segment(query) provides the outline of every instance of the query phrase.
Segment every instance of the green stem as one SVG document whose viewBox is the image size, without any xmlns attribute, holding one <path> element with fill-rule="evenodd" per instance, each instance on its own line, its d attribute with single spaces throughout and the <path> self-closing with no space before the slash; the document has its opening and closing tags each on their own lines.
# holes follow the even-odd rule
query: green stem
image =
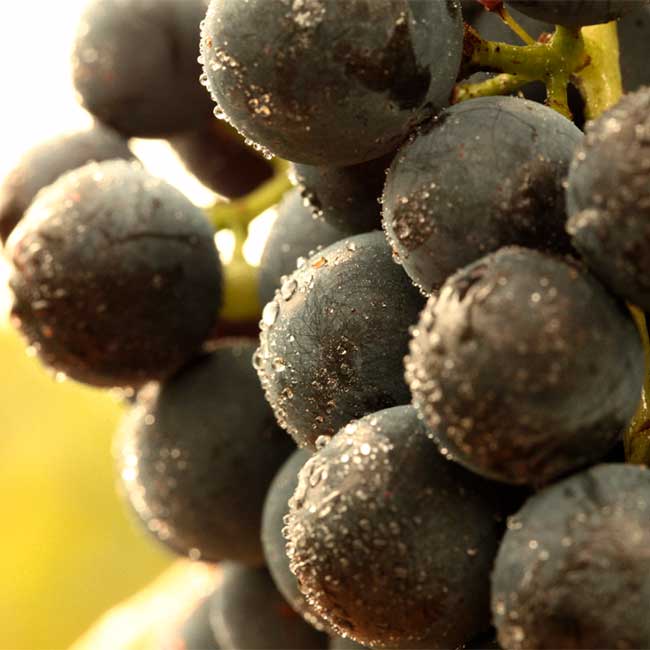
<svg viewBox="0 0 650 650">
<path fill-rule="evenodd" d="M 573 79 L 584 98 L 587 119 L 594 119 L 610 107 L 617 103 L 622 95 L 622 86 L 619 59 L 619 50 L 617 26 L 616 21 L 606 24 L 582 28 L 585 51 L 588 57 L 588 65 L 575 72 Z"/>
<path fill-rule="evenodd" d="M 562 75 L 554 75 L 548 78 L 546 86 L 547 94 L 546 104 L 569 119 L 574 119 L 568 105 L 568 97 L 567 92 L 568 76 Z"/>
<path fill-rule="evenodd" d="M 572 76 L 587 66 L 589 60 L 585 47 L 585 42 L 581 32 L 558 26 L 549 40 L 543 43 L 535 42 L 522 46 L 484 40 L 471 26 L 466 28 L 464 51 L 464 69 L 466 73 L 478 70 L 496 70 L 507 74 L 476 84 L 461 84 L 455 89 L 454 99 L 455 103 L 475 97 L 511 92 L 529 81 L 538 80 L 544 82 L 547 88 L 548 102 L 550 106 L 570 119 L 571 115 L 568 105 L 566 89 Z"/>
<path fill-rule="evenodd" d="M 229 202 L 217 202 L 205 212 L 216 230 L 230 230 L 236 238 L 232 261 L 224 268 L 224 293 L 221 314 L 222 321 L 239 322 L 254 321 L 259 318 L 260 307 L 257 293 L 258 269 L 248 264 L 244 257 L 243 248 L 248 238 L 249 225 L 252 220 L 268 209 L 279 203 L 286 191 L 292 187 L 288 175 L 288 162 L 275 158 L 272 163 L 275 169 L 273 178 L 246 196 Z"/>
<path fill-rule="evenodd" d="M 262 185 L 247 196 L 228 202 L 219 202 L 207 210 L 208 217 L 216 229 L 229 229 L 235 231 L 242 227 L 246 228 L 251 221 L 261 213 L 277 204 L 282 198 L 285 192 L 291 188 L 291 183 L 285 171 L 280 171 L 270 180 Z"/>
<path fill-rule="evenodd" d="M 465 45 L 465 65 L 474 70 L 495 70 L 542 80 L 550 74 L 568 74 L 585 65 L 586 61 L 583 40 L 580 33 L 558 25 L 554 34 L 547 43 L 536 43 L 520 46 L 483 39 L 474 29 L 468 28 L 469 37 Z"/>
<path fill-rule="evenodd" d="M 650 394 L 650 341 L 645 314 L 637 307 L 629 306 L 637 324 L 643 345 L 646 371 L 640 405 L 624 436 L 625 455 L 628 462 L 636 464 L 650 464 L 650 407 L 648 398 Z"/>
<path fill-rule="evenodd" d="M 498 10 L 498 14 L 502 20 L 525 44 L 530 45 L 534 44 L 536 42 L 514 18 L 505 7 L 506 6 L 501 5 Z"/>
<path fill-rule="evenodd" d="M 481 82 L 461 84 L 457 85 L 454 90 L 453 103 L 459 103 L 473 98 L 498 95 L 506 95 L 515 92 L 531 80 L 523 76 L 504 73 Z"/>
</svg>

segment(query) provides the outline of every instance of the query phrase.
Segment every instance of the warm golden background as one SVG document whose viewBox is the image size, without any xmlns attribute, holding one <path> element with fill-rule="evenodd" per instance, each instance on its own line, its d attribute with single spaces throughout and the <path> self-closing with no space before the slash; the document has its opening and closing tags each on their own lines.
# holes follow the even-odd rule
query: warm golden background
<svg viewBox="0 0 650 650">
<path fill-rule="evenodd" d="M 69 646 L 105 610 L 133 593 L 168 565 L 171 558 L 138 529 L 117 497 L 110 445 L 122 409 L 117 397 L 69 382 L 59 383 L 26 354 L 23 344 L 6 323 L 5 267 L 0 262 L 0 522 L 0 572 L 3 588 L 0 603 L 0 650 L 53 650 Z M 82 128 L 91 121 L 75 101 L 69 73 L 69 53 L 77 20 L 85 0 L 34 0 L 4 5 L 0 25 L 0 68 L 3 88 L 0 115 L 0 177 L 4 176 L 24 150 L 33 144 L 67 130 Z M 181 172 L 177 160 L 164 143 L 139 141 L 132 147 L 152 171 L 177 185 L 199 205 L 205 205 L 213 198 L 207 190 Z M 221 244 L 228 248 L 227 235 Z"/>
</svg>

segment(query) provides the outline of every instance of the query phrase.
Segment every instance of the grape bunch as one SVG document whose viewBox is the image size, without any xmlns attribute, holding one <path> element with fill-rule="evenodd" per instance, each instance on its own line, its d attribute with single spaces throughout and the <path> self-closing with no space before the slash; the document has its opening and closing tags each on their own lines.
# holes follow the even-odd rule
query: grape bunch
<svg viewBox="0 0 650 650">
<path fill-rule="evenodd" d="M 646 311 L 650 311 L 650 55 L 650 6 L 646 0 L 464 0 L 89 0 L 73 47 L 73 76 L 80 100 L 96 121 L 91 130 L 58 136 L 26 153 L 0 188 L 0 225 L 13 295 L 12 321 L 48 369 L 77 381 L 123 391 L 127 411 L 114 444 L 123 495 L 136 518 L 157 540 L 182 556 L 222 566 L 214 590 L 173 633 L 161 634 L 160 648 L 506 648 L 650 648 L 650 625 L 644 610 L 650 596 L 650 420 Z M 128 148 L 129 137 L 165 138 L 194 175 L 218 195 L 205 212 L 145 169 Z M 251 219 L 274 205 L 277 209 L 258 268 L 246 264 L 242 252 Z M 235 257 L 224 265 L 214 239 L 214 229 L 234 232 Z"/>
</svg>

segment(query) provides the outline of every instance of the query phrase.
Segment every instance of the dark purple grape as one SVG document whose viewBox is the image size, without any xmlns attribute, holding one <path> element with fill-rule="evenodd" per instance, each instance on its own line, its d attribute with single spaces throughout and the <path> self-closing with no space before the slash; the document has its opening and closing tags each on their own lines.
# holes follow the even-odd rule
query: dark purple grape
<svg viewBox="0 0 650 650">
<path fill-rule="evenodd" d="M 74 379 L 98 386 L 136 386 L 170 376 L 198 352 L 216 324 L 221 298 L 221 267 L 211 227 L 201 211 L 176 189 L 145 172 L 139 164 L 122 161 L 109 161 L 88 164 L 63 176 L 42 191 L 7 241 L 7 257 L 11 264 L 10 285 L 14 295 L 12 319 L 46 365 Z"/>
<path fill-rule="evenodd" d="M 223 650 L 324 650 L 327 646 L 328 640 L 327 636 L 313 628 L 295 613 L 277 590 L 267 570 L 249 568 L 230 563 L 226 563 L 223 569 L 223 581 L 211 600 L 210 620 L 216 637 Z"/>
<path fill-rule="evenodd" d="M 621 73 L 624 90 L 630 92 L 637 90 L 643 86 L 650 85 L 650 66 L 648 66 L 648 43 L 650 39 L 650 6 L 645 6 L 640 9 L 630 13 L 622 18 L 618 24 L 618 29 Z"/>
<path fill-rule="evenodd" d="M 600 465 L 565 480 L 538 493 L 511 519 L 497 558 L 492 579 L 492 607 L 501 645 L 508 650 L 541 649 L 577 649 L 650 648 L 650 621 L 646 615 L 647 603 L 650 598 L 650 528 L 647 523 L 650 504 L 650 472 L 644 467 L 625 465 Z"/>
<path fill-rule="evenodd" d="M 337 634 L 345 634 L 363 645 L 399 648 L 457 648 L 489 628 L 489 577 L 498 544 L 503 494 L 499 486 L 487 482 L 445 459 L 426 437 L 425 427 L 412 406 L 402 406 L 378 412 L 348 424 L 310 458 L 300 472 L 298 486 L 291 501 L 287 529 L 287 550 L 301 589 L 320 616 L 326 620 Z"/>
<path fill-rule="evenodd" d="M 255 566 L 264 562 L 260 534 L 263 503 L 269 486 L 275 474 L 294 447 L 289 437 L 277 427 L 270 409 L 266 403 L 251 363 L 254 346 L 251 342 L 234 340 L 217 345 L 212 353 L 196 360 L 163 385 L 151 384 L 139 392 L 137 403 L 124 421 L 117 449 L 123 484 L 131 506 L 151 533 L 160 541 L 177 552 L 208 561 L 229 559 Z"/>
<path fill-rule="evenodd" d="M 644 368 L 641 341 L 630 313 L 579 265 L 530 250 L 514 247 L 502 249 L 457 272 L 443 286 L 438 297 L 431 297 L 414 332 L 405 369 L 415 404 L 430 428 L 430 435 L 449 456 L 476 472 L 495 479 L 518 484 L 542 485 L 603 457 L 614 446 L 639 404 Z"/>
<path fill-rule="evenodd" d="M 627 95 L 614 107 L 588 126 L 586 137 L 576 152 L 568 174 L 567 207 L 570 217 L 567 227 L 575 247 L 585 260 L 591 271 L 620 296 L 646 310 L 650 310 L 650 187 L 648 180 L 650 168 L 650 88 L 643 88 L 635 93 Z"/>
<path fill-rule="evenodd" d="M 381 209 L 379 203 L 386 179 L 386 174 L 393 157 L 392 153 L 379 159 L 349 167 L 319 167 L 297 164 L 293 166 L 294 175 L 303 196 L 308 202 L 315 216 L 348 234 L 356 234 L 381 229 Z"/>
<path fill-rule="evenodd" d="M 515 8 L 525 14 L 538 20 L 553 24 L 557 24 L 573 28 L 596 24 L 606 23 L 617 19 L 630 12 L 647 4 L 648 0 L 507 0 L 507 5 Z"/>
<path fill-rule="evenodd" d="M 35 146 L 23 155 L 0 186 L 0 236 L 4 242 L 30 205 L 39 191 L 52 183 L 63 174 L 93 161 L 98 162 L 113 159 L 132 159 L 133 155 L 128 147 L 126 140 L 116 132 L 97 123 L 91 129 L 63 134 Z"/>
<path fill-rule="evenodd" d="M 267 567 L 277 588 L 294 610 L 300 614 L 314 627 L 321 630 L 326 628 L 324 621 L 316 615 L 299 589 L 296 577 L 290 570 L 288 557 L 286 553 L 286 543 L 283 533 L 285 519 L 289 512 L 289 500 L 298 485 L 298 473 L 311 455 L 311 451 L 302 449 L 294 452 L 284 464 L 273 480 L 266 497 L 263 514 L 261 538 Z"/>
<path fill-rule="evenodd" d="M 199 126 L 211 117 L 212 105 L 199 80 L 201 69 L 198 63 L 200 23 L 207 9 L 207 0 L 90 0 L 84 10 L 77 31 L 72 58 L 73 81 L 83 106 L 99 120 L 128 136 L 147 137 L 164 137 Z"/>
<path fill-rule="evenodd" d="M 305 205 L 298 189 L 286 193 L 283 199 L 277 208 L 278 215 L 272 226 L 265 244 L 259 267 L 259 284 L 258 293 L 262 306 L 270 302 L 281 285 L 283 277 L 290 275 L 296 270 L 298 258 L 306 259 L 320 250 L 344 238 L 347 234 L 340 229 L 321 220 L 314 219 L 310 209 Z"/>
<path fill-rule="evenodd" d="M 314 447 L 319 436 L 332 435 L 352 419 L 388 407 L 407 403 L 411 400 L 402 374 L 402 359 L 407 350 L 409 326 L 415 322 L 424 302 L 400 266 L 395 264 L 382 231 L 353 236 L 334 244 L 304 262 L 282 285 L 263 311 L 260 345 L 255 357 L 255 364 L 267 397 L 281 426 L 293 436 L 300 446 Z"/>
<path fill-rule="evenodd" d="M 460 6 L 455 0 L 428 2 L 417 0 L 323 0 L 291 3 L 263 0 L 212 0 L 202 32 L 201 50 L 210 93 L 230 122 L 247 137 L 285 159 L 312 165 L 348 166 L 377 158 L 395 149 L 415 125 L 448 103 L 461 59 L 463 30 Z"/>
<path fill-rule="evenodd" d="M 165 634 L 160 643 L 159 650 L 221 650 L 215 639 L 209 620 L 210 600 L 206 597 L 197 605 L 181 624 L 176 626 L 171 632 Z"/>
<path fill-rule="evenodd" d="M 189 172 L 210 189 L 222 196 L 229 198 L 239 198 L 249 193 L 273 176 L 273 166 L 253 149 L 247 146 L 240 136 L 223 121 L 211 119 L 201 127 L 169 137 L 169 142 Z"/>
<path fill-rule="evenodd" d="M 570 248 L 565 229 L 566 216 L 564 180 L 575 148 L 583 135 L 569 120 L 548 107 L 514 97 L 485 97 L 464 102 L 448 109 L 435 121 L 400 149 L 389 171 L 384 193 L 383 210 L 384 227 L 401 263 L 415 284 L 427 293 L 438 290 L 446 278 L 458 269 L 503 246 L 513 244 L 564 252 Z"/>
</svg>

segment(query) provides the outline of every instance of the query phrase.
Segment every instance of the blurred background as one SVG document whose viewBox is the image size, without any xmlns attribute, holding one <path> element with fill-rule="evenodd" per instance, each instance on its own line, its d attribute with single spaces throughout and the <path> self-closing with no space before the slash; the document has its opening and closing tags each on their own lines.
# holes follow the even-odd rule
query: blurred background
<svg viewBox="0 0 650 650">
<path fill-rule="evenodd" d="M 107 609 L 138 590 L 171 563 L 173 558 L 142 533 L 118 498 L 111 454 L 111 438 L 123 410 L 118 396 L 68 382 L 60 383 L 26 353 L 24 344 L 7 324 L 8 297 L 4 262 L 0 260 L 0 520 L 4 531 L 0 538 L 0 573 L 5 589 L 0 604 L 0 650 L 65 649 Z M 5 7 L 0 25 L 0 67 L 4 84 L 0 126 L 0 177 L 4 177 L 27 148 L 59 133 L 90 125 L 91 119 L 76 102 L 69 72 L 69 55 L 76 25 L 85 0 L 34 0 Z M 199 205 L 206 206 L 215 200 L 213 194 L 185 172 L 166 142 L 133 141 L 133 150 L 152 172 L 177 186 Z M 270 223 L 268 217 L 253 225 L 253 243 L 245 251 L 248 261 L 255 263 L 259 258 L 261 242 Z M 225 262 L 231 253 L 233 241 L 229 233 L 222 233 L 217 240 Z"/>
</svg>

